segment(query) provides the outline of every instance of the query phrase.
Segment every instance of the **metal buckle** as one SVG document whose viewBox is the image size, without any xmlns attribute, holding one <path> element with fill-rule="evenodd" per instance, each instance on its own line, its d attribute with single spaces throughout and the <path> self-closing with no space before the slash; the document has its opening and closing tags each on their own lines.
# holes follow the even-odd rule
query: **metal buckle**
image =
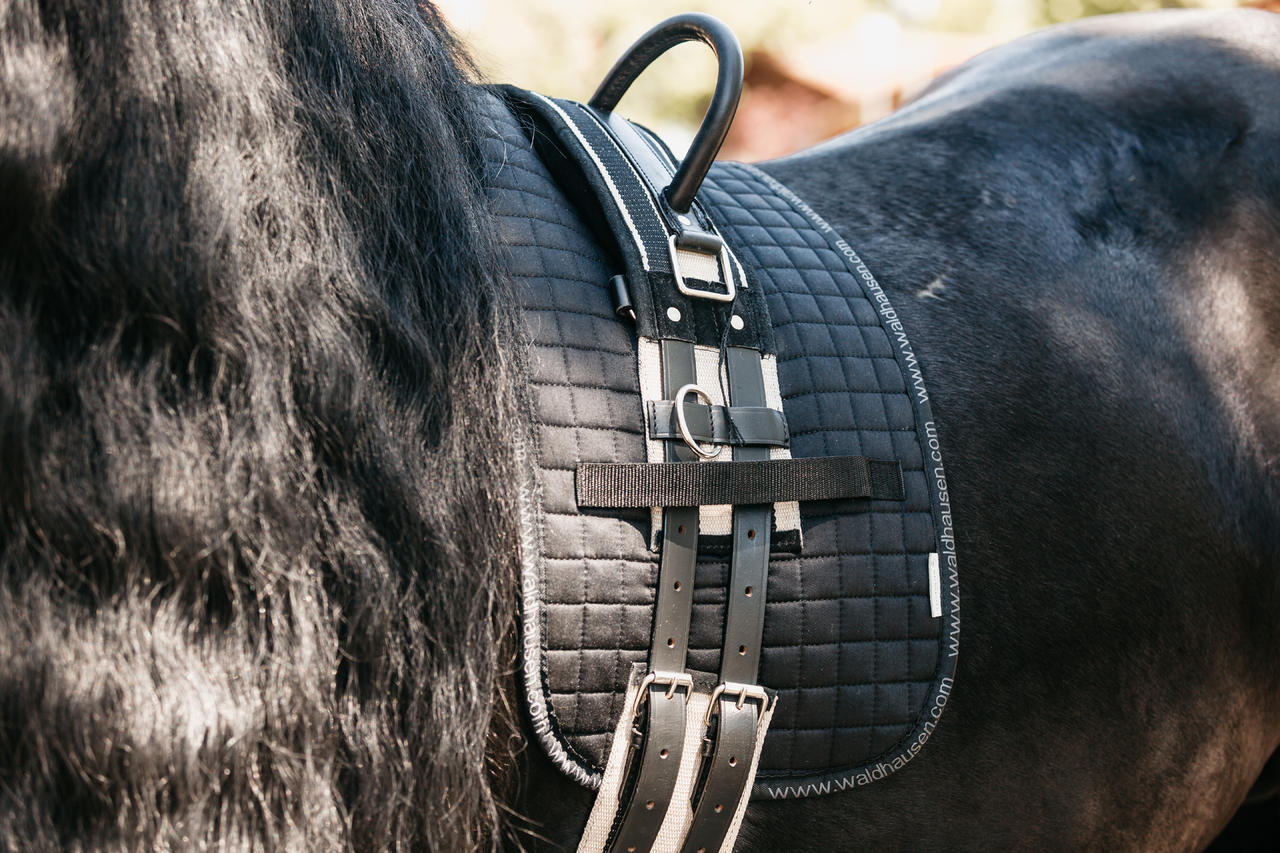
<svg viewBox="0 0 1280 853">
<path fill-rule="evenodd" d="M 638 715 L 644 702 L 648 697 L 649 687 L 656 685 L 667 685 L 665 698 L 672 698 L 677 688 L 684 688 L 687 693 L 692 693 L 694 686 L 692 677 L 687 672 L 650 671 L 642 681 L 638 689 L 631 713 L 633 718 Z"/>
<path fill-rule="evenodd" d="M 678 291 L 688 297 L 705 299 L 720 302 L 733 302 L 736 297 L 736 286 L 732 271 L 732 264 L 727 245 L 719 237 L 709 234 L 704 235 L 708 240 L 718 244 L 717 259 L 721 279 L 727 288 L 725 294 L 691 288 L 687 286 L 680 268 L 675 234 L 668 234 L 668 244 L 673 275 Z M 688 251 L 701 251 L 691 247 Z"/>
<path fill-rule="evenodd" d="M 754 684 L 746 684 L 731 682 L 722 682 L 714 688 L 711 694 L 703 724 L 704 728 L 709 727 L 718 706 L 717 701 L 722 695 L 737 693 L 736 708 L 742 710 L 747 699 L 759 700 L 761 707 L 761 712 L 768 710 L 776 701 L 776 697 L 771 701 L 767 692 L 762 686 Z"/>
<path fill-rule="evenodd" d="M 705 451 L 700 447 L 689 429 L 684 408 L 684 398 L 687 394 L 692 393 L 705 400 L 708 406 L 714 405 L 711 397 L 695 383 L 689 383 L 679 388 L 674 396 L 674 404 L 678 429 L 682 439 L 693 452 L 703 459 L 712 459 L 718 456 L 723 449 L 723 445 L 714 445 L 714 451 Z"/>
</svg>

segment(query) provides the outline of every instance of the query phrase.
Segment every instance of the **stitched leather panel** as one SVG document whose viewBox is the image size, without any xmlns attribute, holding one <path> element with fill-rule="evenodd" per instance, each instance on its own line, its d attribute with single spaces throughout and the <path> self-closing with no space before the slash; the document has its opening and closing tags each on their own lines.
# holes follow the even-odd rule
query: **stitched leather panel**
<svg viewBox="0 0 1280 853">
<path fill-rule="evenodd" d="M 771 557 L 760 681 L 780 694 L 756 782 L 756 795 L 801 796 L 870 781 L 873 768 L 909 758 L 932 729 L 930 710 L 944 704 L 953 669 L 953 606 L 944 571 L 941 619 L 930 616 L 929 553 L 939 551 L 936 486 L 921 450 L 926 405 L 909 394 L 917 387 L 867 291 L 835 245 L 759 172 L 736 164 L 717 164 L 699 196 L 764 290 L 777 342 L 779 376 L 793 456 L 863 455 L 901 462 L 907 500 L 803 503 L 804 553 Z M 611 270 L 592 235 L 534 155 L 522 128 L 497 99 L 492 99 L 492 137 L 485 139 L 486 183 L 517 286 L 529 349 L 529 395 L 534 425 L 528 442 L 532 479 L 526 515 L 524 646 L 528 705 L 540 740 L 557 764 L 583 784 L 597 784 L 633 662 L 644 660 L 649 641 L 658 557 L 648 549 L 648 511 L 577 511 L 572 473 L 579 462 L 644 461 L 644 419 L 637 382 L 634 329 L 614 316 L 607 287 Z M 724 625 L 728 562 L 712 558 L 698 563 L 689 668 L 715 673 Z"/>
</svg>

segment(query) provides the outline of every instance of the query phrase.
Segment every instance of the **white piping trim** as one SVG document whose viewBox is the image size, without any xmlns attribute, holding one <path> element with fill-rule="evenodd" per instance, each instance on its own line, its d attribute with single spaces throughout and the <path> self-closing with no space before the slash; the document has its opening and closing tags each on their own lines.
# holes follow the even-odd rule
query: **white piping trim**
<svg viewBox="0 0 1280 853">
<path fill-rule="evenodd" d="M 562 108 L 550 99 L 538 93 L 532 93 L 549 105 L 561 118 L 570 129 L 594 162 L 599 172 L 603 177 L 613 197 L 625 220 L 640 253 L 643 269 L 650 270 L 649 258 L 630 213 L 610 175 L 592 147 L 586 140 L 574 122 Z M 658 215 L 656 207 L 653 214 Z M 652 198 L 648 202 L 653 205 Z M 627 166 L 631 168 L 629 161 Z"/>
<path fill-rule="evenodd" d="M 520 523 L 521 592 L 523 603 L 521 665 L 526 695 L 525 705 L 536 738 L 554 765 L 580 785 L 590 788 L 598 788 L 602 774 L 592 771 L 569 754 L 559 733 L 554 730 L 548 697 L 543 689 L 542 672 L 543 659 L 542 636 L 541 556 L 543 545 L 539 520 L 541 499 L 527 437 L 521 428 L 514 432 L 514 452 L 516 464 L 521 473 L 521 482 L 518 491 L 518 512 Z"/>
</svg>

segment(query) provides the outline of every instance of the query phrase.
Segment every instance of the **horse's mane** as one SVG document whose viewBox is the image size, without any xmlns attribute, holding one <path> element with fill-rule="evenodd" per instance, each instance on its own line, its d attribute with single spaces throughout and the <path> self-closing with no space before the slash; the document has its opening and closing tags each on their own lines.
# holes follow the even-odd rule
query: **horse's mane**
<svg viewBox="0 0 1280 853">
<path fill-rule="evenodd" d="M 506 332 L 496 247 L 478 189 L 475 112 L 465 59 L 434 12 L 391 0 L 241 4 L 16 0 L 0 9 L 0 715 L 0 846 L 20 848 L 470 848 L 501 841 L 499 756 L 512 722 L 495 697 L 509 662 L 514 570 L 511 439 L 516 368 L 498 346 Z"/>
</svg>

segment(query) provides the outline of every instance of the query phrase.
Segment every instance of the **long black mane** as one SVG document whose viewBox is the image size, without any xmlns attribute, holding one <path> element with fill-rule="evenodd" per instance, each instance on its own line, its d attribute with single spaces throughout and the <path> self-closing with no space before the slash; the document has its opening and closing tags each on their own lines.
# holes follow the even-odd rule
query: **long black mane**
<svg viewBox="0 0 1280 853">
<path fill-rule="evenodd" d="M 0 845 L 10 849 L 187 847 L 458 850 L 501 841 L 500 783 L 510 721 L 494 698 L 510 663 L 513 539 L 508 449 L 515 408 L 497 251 L 479 196 L 475 121 L 466 61 L 436 15 L 407 3 L 321 0 L 300 16 L 289 3 L 16 2 L 0 10 L 0 626 Z"/>
</svg>

